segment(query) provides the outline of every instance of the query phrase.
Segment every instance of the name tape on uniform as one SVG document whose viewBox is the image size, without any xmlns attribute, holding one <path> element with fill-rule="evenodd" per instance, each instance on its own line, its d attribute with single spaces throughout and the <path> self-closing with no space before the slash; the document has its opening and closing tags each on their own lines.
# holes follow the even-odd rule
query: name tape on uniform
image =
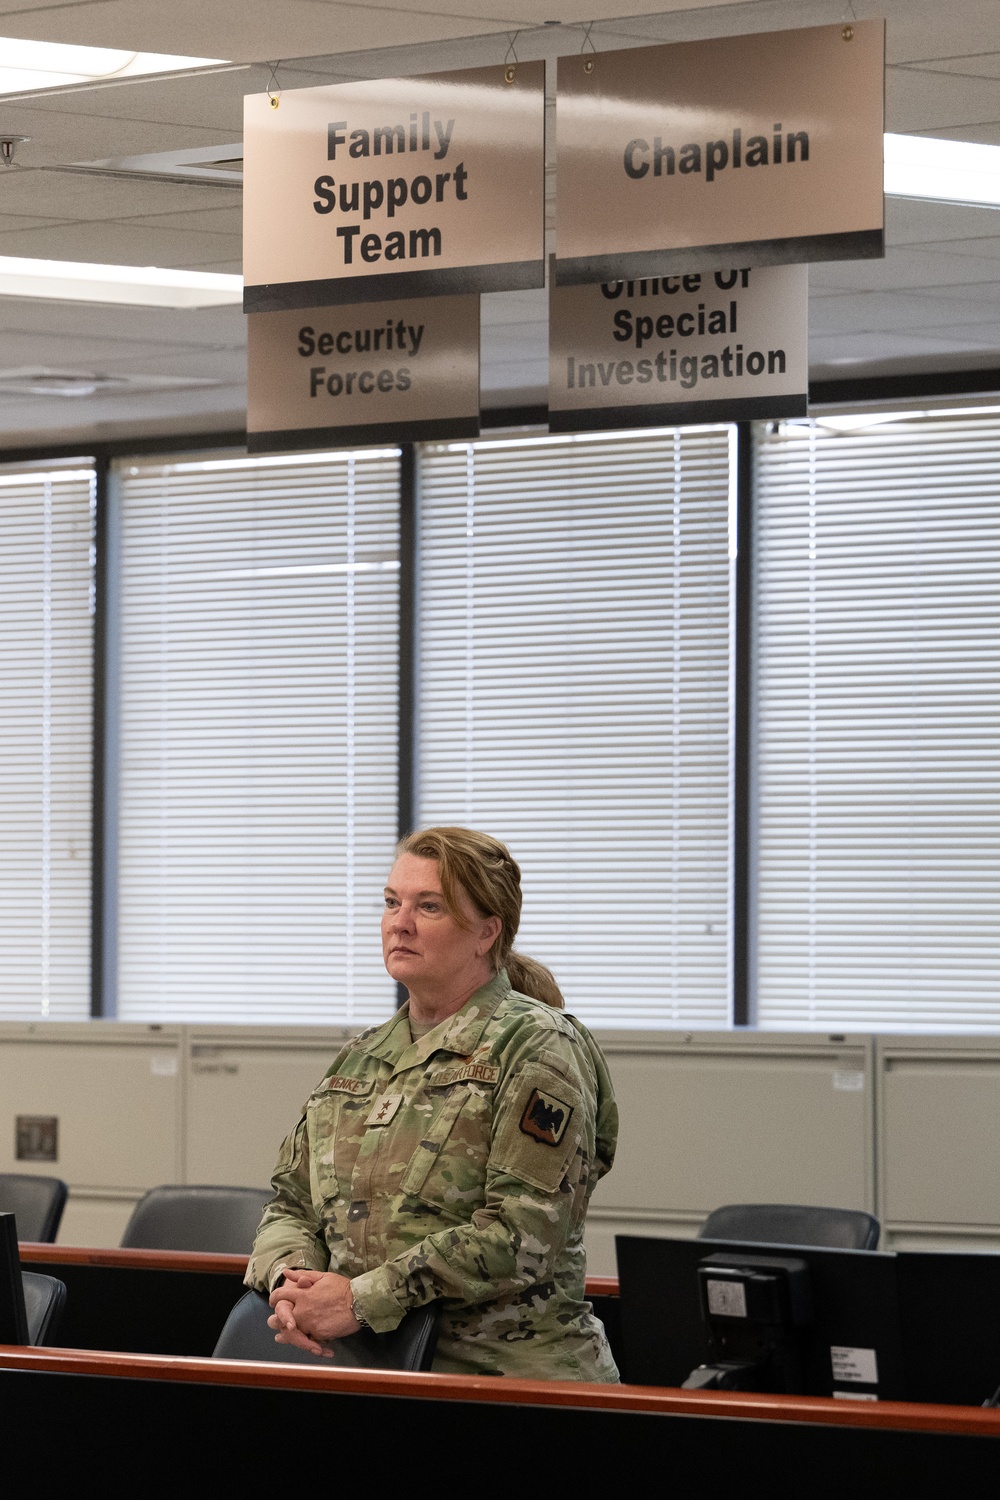
<svg viewBox="0 0 1000 1500">
<path fill-rule="evenodd" d="M 325 1086 L 328 1091 L 341 1092 L 357 1095 L 362 1095 L 370 1093 L 374 1084 L 374 1080 L 366 1080 L 338 1075 L 327 1078 Z"/>
</svg>

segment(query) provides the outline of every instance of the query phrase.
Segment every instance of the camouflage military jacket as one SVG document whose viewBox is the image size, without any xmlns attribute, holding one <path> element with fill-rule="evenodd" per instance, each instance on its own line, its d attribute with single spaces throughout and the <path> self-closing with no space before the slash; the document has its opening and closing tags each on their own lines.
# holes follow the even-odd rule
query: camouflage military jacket
<svg viewBox="0 0 1000 1500">
<path fill-rule="evenodd" d="M 272 1183 L 276 1196 L 265 1211 L 246 1276 L 249 1285 L 269 1290 L 285 1267 L 331 1269 L 351 1278 L 355 1307 L 375 1331 L 392 1330 L 408 1310 L 439 1298 L 444 1302 L 435 1371 L 606 1381 L 619 1378 L 602 1328 L 584 1297 L 585 1263 L 582 1236 L 587 1202 L 597 1180 L 612 1166 L 618 1117 L 604 1058 L 586 1029 L 571 1017 L 512 990 L 503 971 L 453 1015 L 419 1039 L 412 1041 L 406 1005 L 387 1023 L 360 1036 L 340 1053 L 282 1146 Z"/>
</svg>

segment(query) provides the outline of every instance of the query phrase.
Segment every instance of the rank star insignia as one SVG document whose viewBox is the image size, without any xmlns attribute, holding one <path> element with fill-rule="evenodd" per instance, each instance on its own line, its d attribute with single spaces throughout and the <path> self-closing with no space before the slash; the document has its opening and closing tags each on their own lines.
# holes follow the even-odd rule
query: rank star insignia
<svg viewBox="0 0 1000 1500">
<path fill-rule="evenodd" d="M 573 1108 L 554 1095 L 534 1088 L 530 1096 L 520 1121 L 520 1128 L 523 1133 L 545 1145 L 556 1146 L 564 1136 L 573 1112 Z"/>
<path fill-rule="evenodd" d="M 389 1124 L 400 1106 L 403 1096 L 401 1092 L 383 1094 L 376 1102 L 366 1121 L 367 1126 L 380 1126 Z"/>
</svg>

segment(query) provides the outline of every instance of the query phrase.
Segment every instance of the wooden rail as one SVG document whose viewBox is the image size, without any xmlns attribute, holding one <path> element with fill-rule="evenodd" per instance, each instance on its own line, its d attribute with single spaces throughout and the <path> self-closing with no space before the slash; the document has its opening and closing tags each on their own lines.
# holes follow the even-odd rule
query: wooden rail
<svg viewBox="0 0 1000 1500">
<path fill-rule="evenodd" d="M 124 1248 L 85 1248 L 33 1242 L 22 1242 L 19 1247 L 21 1261 L 25 1265 L 76 1265 L 134 1269 L 191 1271 L 214 1274 L 245 1275 L 248 1259 L 247 1255 L 231 1255 L 195 1252 Z"/>
<path fill-rule="evenodd" d="M 821 1424 L 827 1426 L 931 1432 L 959 1436 L 1000 1437 L 1000 1410 L 982 1408 L 723 1392 L 692 1392 L 654 1387 L 597 1385 L 584 1383 L 292 1366 L 262 1362 L 119 1354 L 110 1352 L 0 1346 L 0 1369 L 218 1385 L 474 1402 Z"/>
<path fill-rule="evenodd" d="M 159 1270 L 196 1271 L 212 1274 L 245 1275 L 248 1256 L 145 1249 L 87 1248 L 35 1242 L 20 1242 L 20 1258 L 25 1265 L 78 1265 Z M 587 1277 L 586 1291 L 589 1296 L 618 1296 L 618 1279 L 613 1277 Z"/>
</svg>

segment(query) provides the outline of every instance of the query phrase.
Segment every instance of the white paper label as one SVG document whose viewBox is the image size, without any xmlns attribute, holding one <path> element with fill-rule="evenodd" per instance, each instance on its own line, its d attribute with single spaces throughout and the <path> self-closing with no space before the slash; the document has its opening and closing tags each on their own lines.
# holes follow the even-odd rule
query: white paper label
<svg viewBox="0 0 1000 1500">
<path fill-rule="evenodd" d="M 714 1316 L 723 1316 L 739 1318 L 746 1318 L 747 1310 L 745 1286 L 742 1282 L 710 1279 L 707 1283 L 707 1296 L 709 1313 Z"/>
<path fill-rule="evenodd" d="M 878 1383 L 876 1351 L 872 1349 L 837 1346 L 831 1346 L 831 1357 L 834 1382 L 850 1383 L 854 1382 L 873 1385 Z"/>
<path fill-rule="evenodd" d="M 864 1072 L 859 1070 L 838 1070 L 833 1072 L 833 1086 L 835 1090 L 855 1092 L 864 1091 Z"/>
<path fill-rule="evenodd" d="M 150 1060 L 150 1071 L 152 1075 L 163 1077 L 173 1077 L 177 1075 L 178 1069 L 178 1060 L 177 1055 L 174 1051 L 168 1052 L 152 1052 Z"/>
<path fill-rule="evenodd" d="M 861 1391 L 851 1391 L 833 1390 L 832 1397 L 839 1399 L 848 1399 L 856 1401 L 873 1401 L 877 1402 L 879 1398 L 877 1394 L 873 1392 Z"/>
</svg>

